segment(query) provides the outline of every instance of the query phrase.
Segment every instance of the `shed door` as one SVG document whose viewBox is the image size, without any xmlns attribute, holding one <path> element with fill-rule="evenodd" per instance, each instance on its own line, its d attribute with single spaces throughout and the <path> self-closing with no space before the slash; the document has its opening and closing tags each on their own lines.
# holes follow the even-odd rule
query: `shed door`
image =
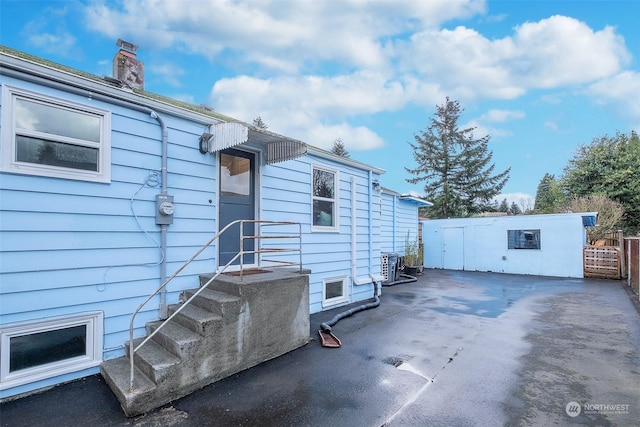
<svg viewBox="0 0 640 427">
<path fill-rule="evenodd" d="M 250 220 L 255 220 L 255 154 L 228 148 L 220 153 L 220 189 L 219 206 L 220 230 L 232 222 L 239 219 Z M 224 266 L 240 251 L 240 224 L 233 226 L 220 236 L 219 249 L 219 266 Z M 243 234 L 248 237 L 254 235 L 255 227 L 253 223 L 245 223 Z M 244 251 L 253 251 L 255 246 L 254 240 L 248 238 L 244 243 Z M 254 254 L 245 254 L 243 264 L 253 264 L 255 259 Z M 240 259 L 236 259 L 232 264 L 240 264 Z"/>
<path fill-rule="evenodd" d="M 464 229 L 460 226 L 455 228 L 443 228 L 443 269 L 464 270 Z"/>
</svg>

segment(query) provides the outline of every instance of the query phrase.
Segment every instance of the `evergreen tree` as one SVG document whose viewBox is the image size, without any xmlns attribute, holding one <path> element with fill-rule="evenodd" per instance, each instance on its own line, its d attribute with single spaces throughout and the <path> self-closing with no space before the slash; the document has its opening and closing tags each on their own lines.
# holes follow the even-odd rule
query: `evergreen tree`
<svg viewBox="0 0 640 427">
<path fill-rule="evenodd" d="M 258 128 L 263 129 L 268 129 L 268 126 L 264 122 L 261 117 L 260 115 L 253 120 L 253 125 Z"/>
<path fill-rule="evenodd" d="M 562 183 L 564 189 L 569 197 L 580 197 L 596 195 L 603 195 L 621 204 L 625 211 L 621 226 L 625 232 L 633 234 L 640 232 L 640 166 L 640 139 L 635 131 L 627 135 L 617 132 L 614 137 L 604 136 L 593 140 L 589 145 L 581 146 L 565 168 Z"/>
<path fill-rule="evenodd" d="M 518 215 L 522 214 L 522 211 L 520 207 L 513 201 L 509 209 L 513 215 Z"/>
<path fill-rule="evenodd" d="M 490 204 L 486 205 L 484 208 L 484 212 L 499 212 L 499 204 L 497 199 L 493 199 Z"/>
<path fill-rule="evenodd" d="M 507 212 L 509 209 L 508 203 L 506 198 L 504 198 L 500 204 L 499 208 L 498 209 L 499 212 Z"/>
<path fill-rule="evenodd" d="M 506 183 L 509 177 L 510 168 L 493 176 L 495 165 L 490 163 L 493 155 L 488 149 L 489 135 L 476 140 L 473 134 L 474 128 L 459 129 L 458 124 L 462 111 L 458 101 L 451 101 L 447 96 L 445 104 L 437 106 L 435 114 L 426 130 L 414 135 L 416 144 L 410 143 L 417 166 L 415 169 L 404 168 L 416 178 L 406 180 L 411 183 L 425 182 L 425 197 L 434 205 L 428 209 L 432 218 L 460 217 L 472 215 L 481 212 L 500 191 Z"/>
<path fill-rule="evenodd" d="M 560 183 L 556 181 L 555 176 L 547 173 L 546 172 L 539 184 L 537 189 L 534 208 L 537 213 L 554 213 L 559 211 L 563 202 L 563 197 Z"/>
<path fill-rule="evenodd" d="M 334 142 L 332 147 L 330 151 L 334 154 L 344 157 L 348 158 L 351 156 L 350 155 L 346 149 L 344 144 L 340 138 L 339 138 L 334 141 Z"/>
</svg>

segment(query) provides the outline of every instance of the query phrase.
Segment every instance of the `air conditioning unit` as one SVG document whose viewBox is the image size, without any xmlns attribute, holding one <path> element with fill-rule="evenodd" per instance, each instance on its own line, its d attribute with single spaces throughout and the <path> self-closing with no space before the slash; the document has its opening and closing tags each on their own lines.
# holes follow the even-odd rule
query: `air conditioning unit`
<svg viewBox="0 0 640 427">
<path fill-rule="evenodd" d="M 384 282 L 388 283 L 397 281 L 400 277 L 400 272 L 401 262 L 400 258 L 397 253 L 381 253 L 381 273 L 384 278 Z"/>
</svg>

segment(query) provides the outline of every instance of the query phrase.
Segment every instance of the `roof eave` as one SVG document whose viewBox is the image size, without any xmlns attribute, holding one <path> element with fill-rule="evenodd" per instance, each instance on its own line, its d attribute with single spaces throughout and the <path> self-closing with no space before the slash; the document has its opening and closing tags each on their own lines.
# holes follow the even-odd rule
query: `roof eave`
<svg viewBox="0 0 640 427">
<path fill-rule="evenodd" d="M 321 158 L 333 161 L 360 169 L 371 171 L 374 173 L 382 175 L 387 171 L 343 156 L 340 156 L 313 146 L 307 146 L 309 153 Z"/>
<path fill-rule="evenodd" d="M 414 202 L 419 206 L 431 206 L 434 204 L 418 197 L 407 194 L 403 194 L 399 196 L 401 200 L 413 201 Z"/>
</svg>

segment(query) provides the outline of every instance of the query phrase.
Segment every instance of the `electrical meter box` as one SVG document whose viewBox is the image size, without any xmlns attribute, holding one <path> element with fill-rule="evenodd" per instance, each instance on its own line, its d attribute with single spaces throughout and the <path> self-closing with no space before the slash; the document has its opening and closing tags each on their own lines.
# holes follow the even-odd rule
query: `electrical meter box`
<svg viewBox="0 0 640 427">
<path fill-rule="evenodd" d="M 156 224 L 161 225 L 168 225 L 173 223 L 174 205 L 173 201 L 173 197 L 165 194 L 160 194 L 156 196 Z"/>
</svg>

